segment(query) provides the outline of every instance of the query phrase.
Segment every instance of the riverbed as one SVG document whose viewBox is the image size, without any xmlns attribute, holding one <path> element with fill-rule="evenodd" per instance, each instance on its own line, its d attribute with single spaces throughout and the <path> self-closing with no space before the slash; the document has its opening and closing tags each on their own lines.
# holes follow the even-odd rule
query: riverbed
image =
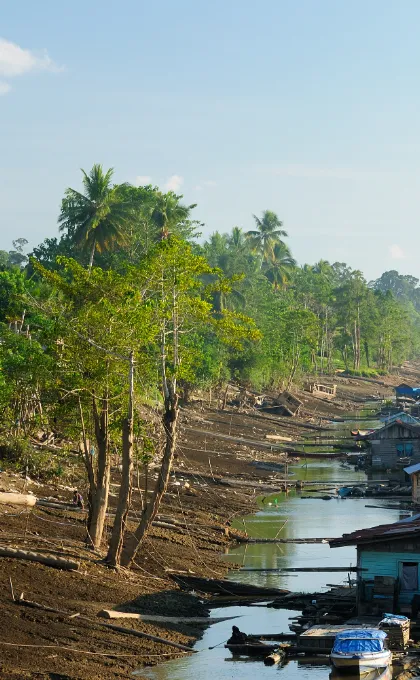
<svg viewBox="0 0 420 680">
<path fill-rule="evenodd" d="M 330 668 L 325 659 L 291 661 L 285 666 L 266 668 L 260 660 L 233 659 L 230 652 L 222 645 L 230 637 L 232 622 L 246 633 L 259 634 L 289 632 L 290 618 L 301 613 L 288 610 L 280 610 L 259 605 L 212 609 L 212 616 L 238 616 L 234 622 L 226 621 L 210 626 L 194 647 L 199 653 L 148 669 L 142 669 L 140 675 L 155 680 L 254 680 L 256 676 L 262 679 L 272 677 L 294 680 L 325 680 L 330 677 Z M 237 520 L 237 527 L 246 529 L 249 535 L 254 537 L 305 538 L 312 537 L 329 539 L 362 528 L 397 521 L 403 517 L 398 510 L 385 508 L 390 501 L 375 499 L 376 508 L 366 507 L 373 504 L 372 499 L 356 498 L 323 500 L 319 498 L 304 499 L 305 493 L 292 491 L 273 495 L 260 499 L 258 513 Z M 314 544 L 257 544 L 234 545 L 223 558 L 246 569 L 274 569 L 295 567 L 356 566 L 356 551 L 354 547 L 330 548 L 328 543 Z M 230 572 L 230 579 L 264 586 L 309 592 L 328 590 L 328 584 L 340 584 L 348 578 L 346 572 L 327 573 L 323 572 L 279 573 L 237 570 Z M 300 463 L 289 467 L 290 479 L 322 480 L 334 490 L 338 479 L 343 483 L 367 481 L 365 473 L 343 465 L 339 460 L 319 460 L 306 464 Z"/>
</svg>

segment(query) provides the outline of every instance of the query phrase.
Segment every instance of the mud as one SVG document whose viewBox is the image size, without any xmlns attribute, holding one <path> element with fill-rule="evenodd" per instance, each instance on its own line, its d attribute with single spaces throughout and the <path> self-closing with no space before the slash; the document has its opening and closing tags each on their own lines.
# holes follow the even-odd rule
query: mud
<svg viewBox="0 0 420 680">
<path fill-rule="evenodd" d="M 182 410 L 178 451 L 169 488 L 160 511 L 161 515 L 181 521 L 185 527 L 175 531 L 153 526 L 131 571 L 114 572 L 101 565 L 100 558 L 82 546 L 85 533 L 84 516 L 78 512 L 36 508 L 22 511 L 2 506 L 0 510 L 0 544 L 31 549 L 44 549 L 77 558 L 82 563 L 79 572 L 63 572 L 37 564 L 4 558 L 0 560 L 1 606 L 0 629 L 0 675 L 2 679 L 96 680 L 126 679 L 134 669 L 179 656 L 179 652 L 168 646 L 104 629 L 97 618 L 98 611 L 107 608 L 120 608 L 164 615 L 207 616 L 207 606 L 196 597 L 180 592 L 169 578 L 169 570 L 186 570 L 198 576 L 223 577 L 227 568 L 219 556 L 227 549 L 230 539 L 222 532 L 234 517 L 253 512 L 261 484 L 279 484 L 284 473 L 255 468 L 254 461 L 285 463 L 287 454 L 266 448 L 266 434 L 277 433 L 296 440 L 317 434 L 314 428 L 327 425 L 326 419 L 360 407 L 361 402 L 379 393 L 385 396 L 392 395 L 391 386 L 401 381 L 403 376 L 393 376 L 382 386 L 357 379 L 337 378 L 338 396 L 334 402 L 324 402 L 304 392 L 298 393 L 304 403 L 300 418 L 267 416 L 252 409 L 218 408 L 216 403 L 191 405 Z M 166 626 L 124 621 L 122 625 L 191 646 L 203 631 L 198 625 Z M 10 578 L 16 595 L 23 592 L 25 598 L 80 616 L 74 618 L 19 606 L 12 601 L 9 582 Z M 39 485 L 32 481 L 28 486 L 36 495 L 71 501 L 71 489 L 58 485 Z M 23 490 L 24 479 L 4 472 L 0 474 L 0 488 L 4 490 Z M 132 513 L 141 512 L 141 493 L 134 491 Z M 230 477 L 248 482 L 229 487 L 222 482 Z M 254 444 L 220 438 L 214 434 L 253 440 Z M 112 492 L 116 493 L 119 475 L 114 473 Z M 75 469 L 75 483 L 79 484 L 83 474 Z M 150 489 L 157 471 L 151 470 Z M 140 486 L 144 491 L 145 480 L 140 476 Z M 102 556 L 107 552 L 104 541 Z"/>
</svg>

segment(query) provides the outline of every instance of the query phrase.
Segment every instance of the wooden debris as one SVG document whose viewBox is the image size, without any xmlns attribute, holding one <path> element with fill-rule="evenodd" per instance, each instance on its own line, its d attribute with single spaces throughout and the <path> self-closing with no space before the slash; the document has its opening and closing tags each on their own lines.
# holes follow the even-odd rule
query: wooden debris
<svg viewBox="0 0 420 680">
<path fill-rule="evenodd" d="M 80 566 L 78 562 L 62 558 L 28 551 L 6 547 L 0 547 L 0 557 L 14 558 L 43 564 L 47 566 L 64 570 L 78 570 Z"/>
<path fill-rule="evenodd" d="M 0 492 L 0 505 L 15 505 L 29 507 L 33 507 L 36 503 L 37 500 L 35 496 L 31 494 L 26 494 L 7 492 Z"/>
<path fill-rule="evenodd" d="M 128 619 L 154 623 L 185 624 L 213 624 L 236 618 L 235 616 L 225 617 L 178 617 L 157 615 L 128 612 L 122 612 L 114 610 L 102 610 L 96 615 L 99 617 L 109 619 Z"/>
<path fill-rule="evenodd" d="M 198 650 L 193 649 L 190 647 L 163 638 L 139 631 L 111 624 L 100 622 L 100 625 L 106 627 L 106 628 L 115 632 L 131 635 L 151 640 L 160 643 L 164 645 L 171 646 L 177 649 L 191 653 L 196 653 Z"/>
<path fill-rule="evenodd" d="M 284 656 L 284 653 L 276 652 L 274 652 L 268 656 L 264 659 L 264 665 L 267 666 L 271 666 L 275 665 L 279 663 L 283 660 Z"/>
<path fill-rule="evenodd" d="M 215 595 L 230 596 L 246 596 L 277 597 L 288 593 L 291 591 L 279 589 L 255 586 L 250 584 L 242 583 L 220 579 L 211 579 L 175 574 L 170 574 L 171 578 L 184 590 L 195 590 L 206 593 Z"/>
</svg>

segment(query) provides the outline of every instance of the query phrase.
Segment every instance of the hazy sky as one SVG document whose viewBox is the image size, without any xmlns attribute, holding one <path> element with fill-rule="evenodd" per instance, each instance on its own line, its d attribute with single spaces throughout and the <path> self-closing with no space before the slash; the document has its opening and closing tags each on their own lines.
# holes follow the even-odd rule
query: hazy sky
<svg viewBox="0 0 420 680">
<path fill-rule="evenodd" d="M 293 253 L 300 263 L 324 259 L 344 261 L 363 270 L 370 280 L 389 268 L 419 276 L 420 222 L 420 2 L 416 0 L 263 0 L 147 0 L 73 0 L 67 3 L 55 0 L 0 0 L 0 248 L 9 249 L 13 238 L 24 237 L 33 245 L 57 233 L 56 220 L 64 188 L 80 186 L 80 168 L 89 169 L 95 161 L 116 168 L 116 181 L 146 181 L 178 189 L 188 202 L 197 202 L 196 216 L 206 223 L 204 234 L 237 226 L 252 228 L 252 213 L 260 214 L 267 207 L 283 218 Z"/>
</svg>

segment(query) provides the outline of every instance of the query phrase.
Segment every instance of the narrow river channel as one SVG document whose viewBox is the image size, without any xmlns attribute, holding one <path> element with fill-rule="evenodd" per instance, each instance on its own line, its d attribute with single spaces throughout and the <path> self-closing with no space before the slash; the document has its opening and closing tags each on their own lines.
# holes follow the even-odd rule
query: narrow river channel
<svg viewBox="0 0 420 680">
<path fill-rule="evenodd" d="M 279 667 L 265 667 L 261 660 L 234 659 L 222 644 L 230 637 L 232 622 L 245 632 L 258 634 L 289 632 L 289 619 L 300 612 L 256 606 L 250 607 L 238 606 L 211 610 L 212 616 L 237 616 L 237 620 L 223 622 L 210 626 L 195 646 L 199 653 L 149 669 L 142 669 L 140 675 L 155 680 L 252 680 L 276 677 L 280 680 L 329 679 L 330 668 L 320 656 L 319 661 L 300 659 Z M 250 536 L 291 538 L 314 537 L 335 537 L 357 529 L 395 521 L 403 517 L 398 510 L 387 509 L 388 500 L 356 498 L 352 499 L 303 499 L 301 493 L 289 492 L 268 497 L 261 501 L 258 513 L 239 520 L 238 526 L 243 528 L 243 520 Z M 248 568 L 266 568 L 332 566 L 355 566 L 357 553 L 353 547 L 332 549 L 327 544 L 254 544 L 234 546 L 224 559 Z M 293 574 L 244 571 L 231 571 L 230 579 L 258 585 L 310 592 L 328 589 L 326 584 L 338 584 L 348 577 L 345 573 L 314 572 Z M 337 460 L 313 460 L 306 466 L 300 463 L 289 468 L 295 480 L 323 480 L 333 486 L 338 479 L 343 483 L 355 480 L 366 481 L 366 474 L 344 466 Z M 346 431 L 354 426 L 356 422 L 346 422 Z M 371 509 L 365 505 L 380 506 Z M 220 644 L 216 649 L 208 649 Z"/>
</svg>

